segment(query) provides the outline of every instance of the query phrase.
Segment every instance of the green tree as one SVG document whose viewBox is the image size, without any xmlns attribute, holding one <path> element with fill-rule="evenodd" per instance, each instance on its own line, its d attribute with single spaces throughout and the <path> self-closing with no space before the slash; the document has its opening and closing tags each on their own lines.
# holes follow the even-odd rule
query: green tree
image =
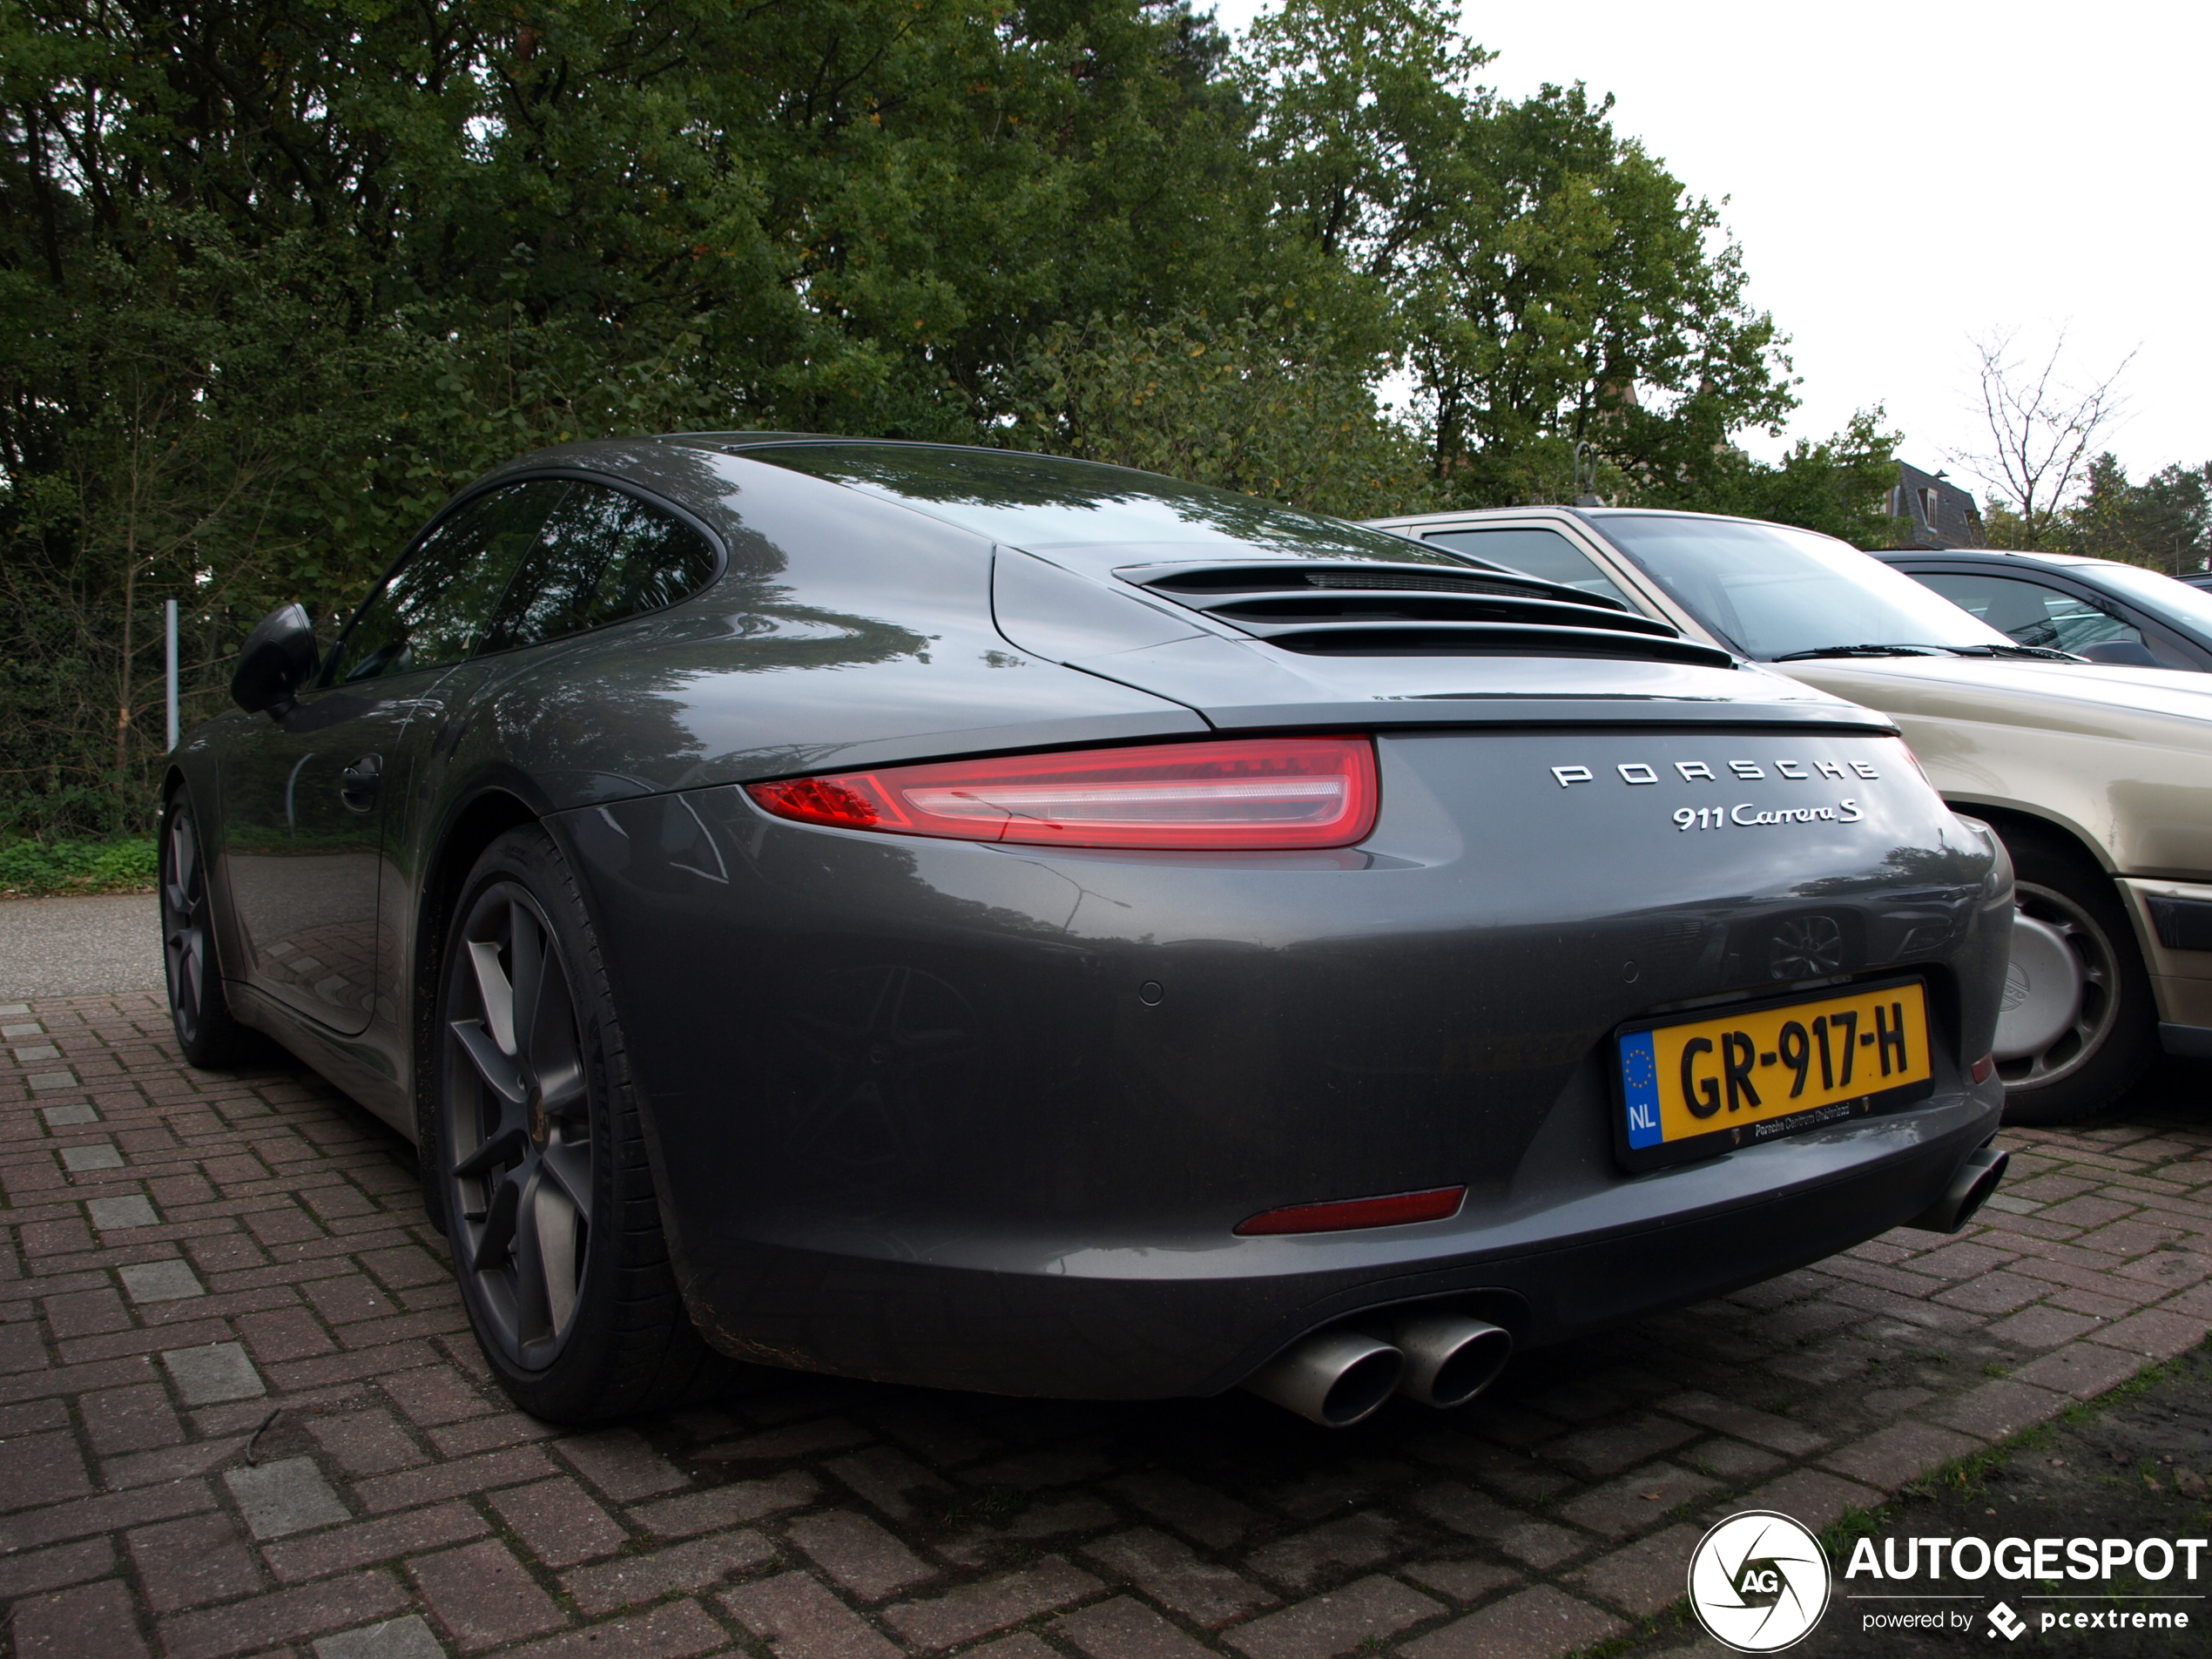
<svg viewBox="0 0 2212 1659">
<path fill-rule="evenodd" d="M 1730 435 L 1751 427 L 1776 428 L 1795 402 L 1773 321 L 1747 305 L 1740 249 L 1719 239 L 1718 212 L 1611 126 L 1611 99 L 1592 104 L 1581 87 L 1547 87 L 1524 101 L 1502 100 L 1472 82 L 1489 56 L 1464 40 L 1446 0 L 1290 0 L 1254 26 L 1239 63 L 1278 224 L 1384 292 L 1427 414 L 1433 471 L 1452 498 L 1474 504 L 1563 498 L 1571 489 L 1574 445 L 1587 440 L 1642 486 L 1677 489 L 1715 469 Z"/>
</svg>

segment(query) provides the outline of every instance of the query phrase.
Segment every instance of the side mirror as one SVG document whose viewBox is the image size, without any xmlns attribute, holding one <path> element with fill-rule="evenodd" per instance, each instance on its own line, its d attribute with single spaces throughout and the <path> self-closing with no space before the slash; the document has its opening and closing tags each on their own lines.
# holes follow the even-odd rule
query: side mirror
<svg viewBox="0 0 2212 1659">
<path fill-rule="evenodd" d="M 257 625 L 243 648 L 230 688 L 234 703 L 247 712 L 267 711 L 279 720 L 294 706 L 294 694 L 313 675 L 320 661 L 311 621 L 303 606 L 294 603 L 275 609 Z"/>
</svg>

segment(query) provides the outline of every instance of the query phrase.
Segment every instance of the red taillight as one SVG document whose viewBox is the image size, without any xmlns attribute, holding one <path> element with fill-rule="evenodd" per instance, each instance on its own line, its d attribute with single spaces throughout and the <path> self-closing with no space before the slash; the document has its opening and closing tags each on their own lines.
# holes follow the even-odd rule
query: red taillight
<svg viewBox="0 0 2212 1659">
<path fill-rule="evenodd" d="M 1233 1231 L 1244 1236 L 1323 1232 L 1386 1226 L 1450 1218 L 1458 1212 L 1467 1188 L 1462 1185 L 1377 1197 L 1307 1204 L 1261 1212 L 1239 1224 Z"/>
<path fill-rule="evenodd" d="M 1993 1054 L 1982 1057 L 1973 1063 L 1970 1073 L 1972 1083 L 1978 1084 L 1986 1082 L 1995 1072 L 1996 1063 Z"/>
<path fill-rule="evenodd" d="M 753 800 L 772 814 L 802 822 L 906 834 L 1000 842 L 1105 847 L 1202 850 L 1313 848 L 1348 846 L 1366 837 L 1374 824 L 1379 794 L 1372 745 L 1366 737 L 1291 737 L 1190 742 L 894 767 L 746 786 Z"/>
</svg>

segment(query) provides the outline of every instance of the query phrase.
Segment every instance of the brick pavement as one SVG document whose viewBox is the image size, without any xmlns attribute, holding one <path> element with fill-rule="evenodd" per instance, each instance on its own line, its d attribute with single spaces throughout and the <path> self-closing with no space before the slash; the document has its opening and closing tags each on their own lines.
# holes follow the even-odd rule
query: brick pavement
<svg viewBox="0 0 2212 1659">
<path fill-rule="evenodd" d="M 1676 1596 L 1689 1543 L 1712 1517 L 1757 1504 L 1821 1525 L 1939 1462 L 2013 1433 L 2204 1339 L 2212 1299 L 2212 1113 L 2141 1116 L 2083 1133 L 2008 1132 L 2014 1171 L 1979 1225 L 1959 1240 L 1901 1231 L 1780 1281 L 1516 1363 L 1490 1398 L 1451 1416 L 1398 1402 L 1361 1429 L 1331 1435 L 1245 1396 L 1133 1406 L 1015 1401 L 795 1377 L 705 1409 L 583 1435 L 557 1433 L 508 1408 L 486 1379 L 399 1140 L 304 1071 L 210 1076 L 178 1063 L 158 997 L 58 999 L 0 1011 L 11 1062 L 0 1078 L 0 1602 L 11 1604 L 0 1646 L 19 1659 L 130 1656 L 415 1659 L 485 1653 L 903 1659 L 971 1651 L 999 1659 L 1309 1659 L 1397 1646 L 1413 1659 L 1530 1659 L 1615 1637 Z"/>
</svg>

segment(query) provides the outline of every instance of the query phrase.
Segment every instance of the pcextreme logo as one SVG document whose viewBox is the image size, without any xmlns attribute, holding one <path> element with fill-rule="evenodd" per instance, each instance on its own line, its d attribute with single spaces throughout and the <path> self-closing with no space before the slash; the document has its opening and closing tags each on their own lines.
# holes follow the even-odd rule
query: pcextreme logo
<svg viewBox="0 0 2212 1659">
<path fill-rule="evenodd" d="M 1713 1637 L 1737 1651 L 1757 1654 L 1776 1653 L 1800 1641 L 1816 1627 L 1830 1600 L 1831 1574 L 1826 1556 L 1816 1535 L 1793 1518 L 1773 1512 L 1750 1511 L 1730 1516 L 1709 1530 L 1692 1554 L 1688 1575 L 1689 1599 L 1696 1619 Z"/>
</svg>

